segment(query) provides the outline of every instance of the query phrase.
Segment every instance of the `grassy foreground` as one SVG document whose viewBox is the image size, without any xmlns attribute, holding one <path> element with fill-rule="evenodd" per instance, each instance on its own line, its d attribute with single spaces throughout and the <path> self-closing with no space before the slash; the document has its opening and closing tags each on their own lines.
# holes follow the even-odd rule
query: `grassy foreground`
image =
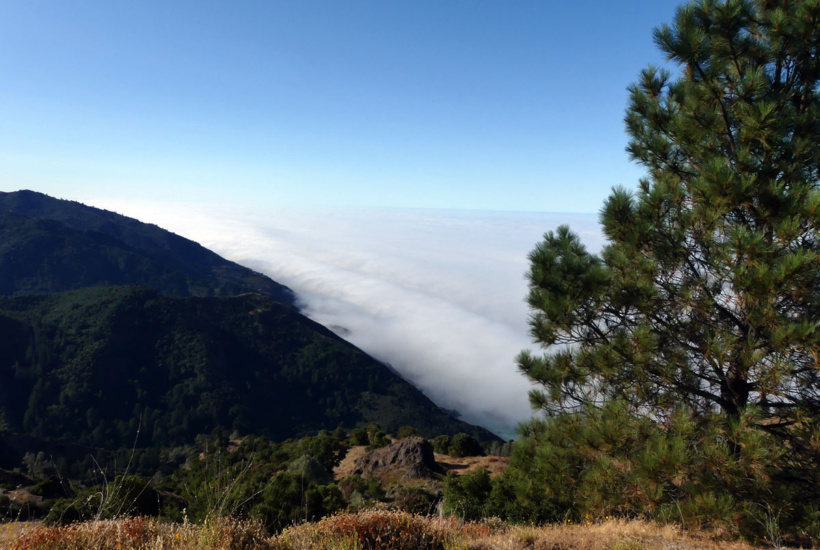
<svg viewBox="0 0 820 550">
<path fill-rule="evenodd" d="M 356 514 L 345 514 L 326 518 L 318 522 L 294 526 L 270 538 L 259 524 L 220 518 L 198 525 L 161 523 L 149 518 L 133 518 L 80 523 L 64 527 L 49 527 L 37 524 L 11 523 L 0 525 L 0 547 L 15 550 L 315 550 L 542 550 L 710 550 L 714 549 L 747 550 L 754 548 L 744 543 L 720 541 L 706 534 L 686 532 L 676 527 L 639 521 L 612 520 L 584 525 L 565 524 L 542 527 L 508 526 L 496 521 L 461 524 L 457 520 L 421 517 L 399 512 L 369 511 Z"/>
</svg>

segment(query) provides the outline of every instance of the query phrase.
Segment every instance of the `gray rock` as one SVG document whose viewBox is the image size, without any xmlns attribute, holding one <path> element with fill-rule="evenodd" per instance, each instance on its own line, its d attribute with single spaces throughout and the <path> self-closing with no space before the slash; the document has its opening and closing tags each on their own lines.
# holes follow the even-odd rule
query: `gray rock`
<svg viewBox="0 0 820 550">
<path fill-rule="evenodd" d="M 385 447 L 372 450 L 354 462 L 354 472 L 364 477 L 379 476 L 387 471 L 403 473 L 405 477 L 416 479 L 429 478 L 442 470 L 435 461 L 433 447 L 431 443 L 419 437 L 412 437 L 396 441 Z"/>
</svg>

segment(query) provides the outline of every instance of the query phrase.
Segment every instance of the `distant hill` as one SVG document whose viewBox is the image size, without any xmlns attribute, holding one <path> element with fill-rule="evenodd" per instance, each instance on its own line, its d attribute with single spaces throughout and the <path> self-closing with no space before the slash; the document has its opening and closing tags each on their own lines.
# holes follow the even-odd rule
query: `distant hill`
<svg viewBox="0 0 820 550">
<path fill-rule="evenodd" d="M 72 440 L 85 445 L 108 448 L 130 445 L 139 427 L 141 446 L 173 446 L 192 442 L 197 434 L 210 432 L 218 425 L 237 432 L 259 434 L 278 439 L 340 426 L 351 427 L 375 421 L 390 432 L 404 425 L 414 425 L 426 436 L 467 432 L 483 440 L 497 439 L 491 432 L 454 419 L 397 374 L 328 330 L 268 296 L 253 293 L 229 298 L 174 298 L 145 287 L 99 287 L 52 294 L 0 298 L 0 406 L 11 431 Z"/>
<path fill-rule="evenodd" d="M 389 432 L 410 424 L 429 436 L 467 432 L 483 440 L 497 439 L 489 432 L 456 419 L 387 367 L 296 310 L 292 291 L 267 277 L 222 258 L 194 242 L 154 226 L 107 211 L 29 191 L 0 193 L 0 291 L 0 350 L 0 419 L 13 431 L 40 437 L 60 438 L 89 446 L 109 448 L 131 445 L 139 427 L 142 445 L 165 446 L 190 443 L 197 434 L 210 432 L 217 426 L 279 439 L 341 426 L 350 428 L 376 421 Z"/>
<path fill-rule="evenodd" d="M 152 225 L 108 211 L 30 191 L 0 192 L 0 295 L 14 295 L 63 291 L 90 286 L 109 285 L 146 285 L 173 296 L 231 296 L 247 292 L 255 292 L 267 295 L 286 304 L 294 305 L 294 295 L 291 290 L 263 275 L 224 259 L 199 244 Z"/>
</svg>

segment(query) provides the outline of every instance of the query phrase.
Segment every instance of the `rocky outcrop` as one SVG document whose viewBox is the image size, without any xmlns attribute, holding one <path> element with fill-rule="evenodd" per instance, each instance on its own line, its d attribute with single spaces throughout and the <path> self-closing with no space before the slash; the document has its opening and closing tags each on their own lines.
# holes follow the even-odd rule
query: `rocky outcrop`
<svg viewBox="0 0 820 550">
<path fill-rule="evenodd" d="M 366 477 L 383 477 L 388 473 L 412 479 L 429 478 L 442 471 L 435 461 L 433 447 L 431 443 L 419 437 L 412 437 L 393 442 L 387 446 L 373 450 L 356 460 L 353 473 Z"/>
</svg>

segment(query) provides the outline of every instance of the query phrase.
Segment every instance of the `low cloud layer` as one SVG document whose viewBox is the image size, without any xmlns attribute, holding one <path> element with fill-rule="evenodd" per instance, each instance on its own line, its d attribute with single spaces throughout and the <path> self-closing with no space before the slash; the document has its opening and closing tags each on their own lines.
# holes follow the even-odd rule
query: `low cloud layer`
<svg viewBox="0 0 820 550">
<path fill-rule="evenodd" d="M 194 240 L 232 260 L 262 272 L 295 290 L 307 316 L 333 329 L 375 357 L 390 364 L 440 405 L 460 412 L 467 421 L 480 424 L 504 436 L 512 437 L 516 424 L 533 416 L 527 401 L 528 381 L 517 372 L 514 359 L 519 350 L 532 346 L 527 323 L 527 255 L 546 231 L 568 223 L 593 252 L 598 250 L 603 242 L 595 215 L 402 210 L 329 211 L 314 212 L 233 210 L 215 207 L 162 205 L 100 201 L 92 204 L 156 224 Z"/>
</svg>

